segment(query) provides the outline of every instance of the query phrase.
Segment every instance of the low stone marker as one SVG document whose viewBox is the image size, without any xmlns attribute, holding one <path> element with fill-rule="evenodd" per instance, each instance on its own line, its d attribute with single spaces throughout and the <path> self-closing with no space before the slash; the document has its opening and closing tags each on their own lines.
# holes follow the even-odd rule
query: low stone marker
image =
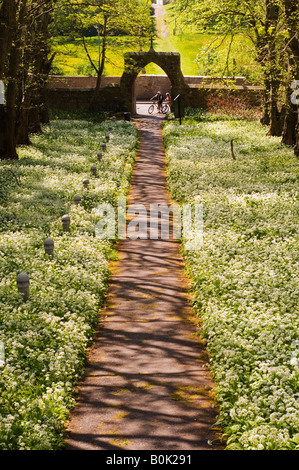
<svg viewBox="0 0 299 470">
<path fill-rule="evenodd" d="M 69 232 L 70 228 L 70 216 L 68 214 L 64 214 L 66 215 L 62 216 L 61 220 L 62 220 L 63 231 L 68 232 Z"/>
<path fill-rule="evenodd" d="M 84 179 L 83 182 L 84 188 L 86 188 L 87 189 L 89 185 L 89 180 L 88 179 Z"/>
<path fill-rule="evenodd" d="M 51 255 L 53 254 L 54 250 L 54 243 L 53 239 L 49 238 L 48 238 L 44 240 L 44 249 L 46 254 Z"/>
<path fill-rule="evenodd" d="M 26 273 L 19 273 L 17 277 L 17 286 L 19 294 L 21 294 L 22 297 L 24 302 L 25 302 L 28 300 L 29 296 L 29 286 L 30 282 L 29 277 Z"/>
<path fill-rule="evenodd" d="M 80 204 L 82 199 L 80 195 L 75 195 L 73 198 L 74 203 L 77 205 L 78 205 Z"/>
</svg>

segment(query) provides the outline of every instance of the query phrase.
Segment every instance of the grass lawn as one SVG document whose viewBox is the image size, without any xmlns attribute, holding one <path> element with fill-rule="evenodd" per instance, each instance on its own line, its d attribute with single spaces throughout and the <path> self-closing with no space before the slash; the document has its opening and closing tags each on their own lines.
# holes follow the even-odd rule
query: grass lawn
<svg viewBox="0 0 299 470">
<path fill-rule="evenodd" d="M 158 38 L 155 47 L 157 51 L 174 51 L 179 52 L 181 56 L 182 70 L 184 75 L 226 75 L 245 76 L 252 80 L 259 80 L 261 75 L 257 75 L 257 67 L 254 58 L 254 54 L 251 41 L 246 35 L 240 35 L 235 38 L 232 44 L 229 61 L 229 71 L 226 70 L 226 66 L 227 52 L 229 48 L 230 38 L 223 40 L 222 36 L 214 32 L 198 33 L 195 27 L 184 27 L 184 31 L 178 27 L 173 14 L 173 7 L 170 3 L 164 6 L 166 13 L 166 20 L 168 28 L 168 37 Z M 201 57 L 197 60 L 198 53 Z"/>
<path fill-rule="evenodd" d="M 178 32 L 173 35 L 173 21 L 168 14 L 168 26 L 169 36 L 156 38 L 154 42 L 155 51 L 174 52 L 180 52 L 183 75 L 206 75 L 213 74 L 219 75 L 228 74 L 225 68 L 227 51 L 229 44 L 229 37 L 224 41 L 220 47 L 215 47 L 221 43 L 221 37 L 212 33 L 199 34 L 193 31 Z M 63 37 L 53 39 L 53 49 L 56 53 L 53 73 L 65 75 L 96 75 L 87 57 L 81 40 L 68 40 Z M 255 63 L 251 44 L 248 37 L 239 35 L 233 42 L 229 64 L 229 75 L 244 76 L 252 80 L 258 80 L 260 76 Z M 126 51 L 138 51 L 140 48 L 136 38 L 127 36 L 108 37 L 107 58 L 104 72 L 105 76 L 121 76 L 123 72 L 124 61 L 123 56 Z M 86 38 L 86 43 L 91 57 L 97 65 L 98 47 L 98 37 Z M 149 64 L 146 68 L 146 74 L 165 74 L 161 68 L 154 64 Z M 147 40 L 143 45 L 143 50 L 148 50 L 151 44 Z M 199 52 L 201 57 L 198 63 L 195 62 Z M 210 44 L 212 48 L 209 53 L 206 49 Z"/>
</svg>

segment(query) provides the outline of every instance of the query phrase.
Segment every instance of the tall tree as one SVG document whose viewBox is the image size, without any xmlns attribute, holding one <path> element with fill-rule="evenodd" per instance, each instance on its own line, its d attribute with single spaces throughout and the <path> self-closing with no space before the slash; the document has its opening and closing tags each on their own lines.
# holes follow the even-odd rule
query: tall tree
<svg viewBox="0 0 299 470">
<path fill-rule="evenodd" d="M 299 80 L 299 10 L 298 6 L 294 0 L 283 0 L 283 4 L 285 11 L 286 33 L 286 50 L 289 50 L 288 57 L 289 73 L 287 90 L 286 103 L 287 110 L 285 118 L 282 140 L 286 145 L 294 145 L 295 154 L 299 157 L 299 107 L 289 99 L 293 91 L 290 87 L 290 83 L 294 80 Z"/>
<path fill-rule="evenodd" d="M 281 40 L 281 33 L 283 29 L 283 21 L 280 21 L 282 11 L 281 10 L 281 6 L 277 0 L 264 0 L 265 8 L 265 13 L 264 42 L 265 46 L 264 57 L 264 69 L 265 83 L 267 83 L 266 93 L 267 95 L 269 118 L 269 135 L 276 136 L 280 136 L 282 132 L 282 124 L 280 120 L 280 115 L 278 106 L 279 98 L 279 92 L 283 77 L 283 62 L 282 51 L 284 43 Z"/>
<path fill-rule="evenodd" d="M 269 135 L 279 136 L 283 133 L 285 142 L 294 141 L 293 135 L 299 133 L 294 131 L 294 111 L 297 119 L 297 110 L 289 104 L 291 77 L 299 76 L 298 65 L 298 2 L 293 0 L 180 0 L 174 0 L 174 4 L 179 14 L 179 21 L 195 23 L 200 30 L 209 28 L 225 36 L 231 35 L 236 37 L 238 32 L 243 32 L 251 38 L 256 54 L 256 59 L 263 71 L 265 95 L 264 104 L 264 114 L 262 120 L 263 124 L 269 125 Z M 297 148 L 299 144 L 295 143 L 295 151 L 298 152 Z"/>
<path fill-rule="evenodd" d="M 41 124 L 49 121 L 46 99 L 46 84 L 51 66 L 51 61 L 49 47 L 48 29 L 53 7 L 53 0 L 44 0 L 44 2 L 40 2 L 33 0 L 27 10 L 26 33 L 22 50 L 20 68 L 20 78 L 18 111 L 16 135 L 18 144 L 29 144 L 29 133 L 37 133 L 41 132 Z"/>
<path fill-rule="evenodd" d="M 90 105 L 91 110 L 97 106 L 101 84 L 103 74 L 107 57 L 107 51 L 109 46 L 108 37 L 116 33 L 137 36 L 140 46 L 142 42 L 141 37 L 149 37 L 152 33 L 152 24 L 150 14 L 150 4 L 149 0 L 92 0 L 88 3 L 84 0 L 69 0 L 60 10 L 56 12 L 58 23 L 65 34 L 68 30 L 74 35 L 81 37 L 86 54 L 95 73 L 97 78 L 96 85 Z M 95 29 L 98 36 L 99 45 L 97 61 L 93 60 L 89 52 L 86 34 L 91 28 Z M 63 23 L 63 16 L 66 16 L 68 21 Z"/>
<path fill-rule="evenodd" d="M 7 21 L 6 27 L 2 26 L 4 32 L 4 36 L 1 35 L 0 42 L 4 43 L 1 49 L 6 51 L 6 57 L 4 57 L 4 82 L 6 86 L 6 101 L 0 117 L 1 118 L 0 127 L 3 129 L 1 133 L 0 153 L 0 158 L 9 159 L 17 159 L 18 157 L 16 150 L 16 137 L 15 133 L 16 127 L 16 104 L 18 89 L 18 69 L 20 61 L 22 38 L 23 40 L 23 30 L 26 14 L 27 0 L 11 0 L 9 3 L 6 17 Z M 6 3 L 4 0 L 2 4 L 3 14 Z"/>
<path fill-rule="evenodd" d="M 45 0 L 41 2 L 37 0 L 3 0 L 0 4 L 0 79 L 5 85 L 5 103 L 0 106 L 0 159 L 18 159 L 16 148 L 19 143 L 29 144 L 29 131 L 41 130 L 39 124 L 41 115 L 40 111 L 43 107 L 41 98 L 45 79 L 50 69 L 48 65 L 47 33 L 52 4 L 56 0 Z M 34 121 L 34 127 L 31 126 Z"/>
<path fill-rule="evenodd" d="M 16 13 L 16 4 L 12 3 L 11 0 L 2 0 L 0 7 L 0 79 L 7 87 L 7 81 L 6 79 L 7 75 L 8 61 L 7 59 L 10 52 L 11 47 L 12 43 L 12 37 L 14 20 Z M 6 149 L 7 145 L 5 120 L 6 120 L 6 108 L 4 103 L 0 103 L 0 158 L 7 153 Z M 14 157 L 16 152 L 13 152 Z"/>
</svg>

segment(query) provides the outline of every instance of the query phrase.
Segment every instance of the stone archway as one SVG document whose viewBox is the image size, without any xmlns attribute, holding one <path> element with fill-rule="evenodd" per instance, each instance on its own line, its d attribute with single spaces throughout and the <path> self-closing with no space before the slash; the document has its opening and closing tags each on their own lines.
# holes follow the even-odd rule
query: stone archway
<svg viewBox="0 0 299 470">
<path fill-rule="evenodd" d="M 183 102 L 184 100 L 184 95 L 188 95 L 189 87 L 185 82 L 181 69 L 181 63 L 180 54 L 176 52 L 157 52 L 152 48 L 147 52 L 129 52 L 124 55 L 125 64 L 124 65 L 124 71 L 120 83 L 120 88 L 121 96 L 127 110 L 133 114 L 136 114 L 136 104 L 134 94 L 134 84 L 138 75 L 144 67 L 150 63 L 154 63 L 160 67 L 167 75 L 171 83 L 171 93 L 173 98 L 179 94 L 181 95 Z"/>
</svg>

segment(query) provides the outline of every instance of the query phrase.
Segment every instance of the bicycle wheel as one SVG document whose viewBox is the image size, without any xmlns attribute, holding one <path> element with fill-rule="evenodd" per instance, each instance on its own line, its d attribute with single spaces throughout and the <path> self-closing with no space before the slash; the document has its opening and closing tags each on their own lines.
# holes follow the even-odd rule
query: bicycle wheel
<svg viewBox="0 0 299 470">
<path fill-rule="evenodd" d="M 169 112 L 169 105 L 165 103 L 163 103 L 161 109 L 162 113 L 165 114 L 168 112 Z"/>
<path fill-rule="evenodd" d="M 155 108 L 153 104 L 149 106 L 148 111 L 149 114 L 153 114 Z"/>
</svg>

